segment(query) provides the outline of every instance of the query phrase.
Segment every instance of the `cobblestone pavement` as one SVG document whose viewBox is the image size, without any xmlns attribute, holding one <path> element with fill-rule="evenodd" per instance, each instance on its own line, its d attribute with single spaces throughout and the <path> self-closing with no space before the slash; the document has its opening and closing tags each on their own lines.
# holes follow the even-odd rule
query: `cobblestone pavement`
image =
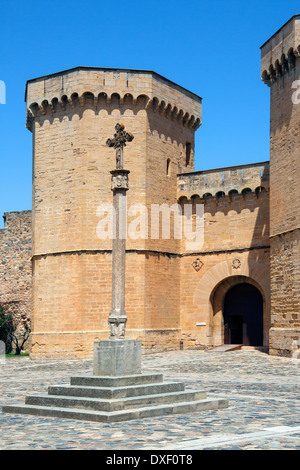
<svg viewBox="0 0 300 470">
<path fill-rule="evenodd" d="M 7 414 L 0 412 L 0 450 L 27 450 L 33 449 L 116 450 L 171 449 L 176 450 L 226 449 L 259 450 L 300 450 L 300 402 L 299 398 L 300 364 L 286 358 L 272 357 L 262 352 L 245 350 L 222 353 L 188 350 L 172 352 L 143 355 L 143 372 L 163 372 L 165 380 L 170 379 L 182 381 L 186 384 L 186 389 L 206 390 L 209 397 L 223 397 L 229 399 L 229 409 L 206 411 L 111 424 L 95 423 L 66 419 L 52 418 L 15 414 Z M 32 360 L 26 358 L 8 358 L 0 363 L 1 378 L 0 387 L 0 406 L 19 402 L 24 404 L 25 396 L 37 393 L 46 393 L 49 385 L 69 384 L 70 376 L 92 374 L 92 360 Z"/>
</svg>

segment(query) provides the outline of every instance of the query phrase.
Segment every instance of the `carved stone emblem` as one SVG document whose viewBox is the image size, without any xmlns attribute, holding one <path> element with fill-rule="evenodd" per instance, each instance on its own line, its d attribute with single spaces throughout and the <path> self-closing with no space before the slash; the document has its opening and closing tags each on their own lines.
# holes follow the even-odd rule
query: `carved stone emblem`
<svg viewBox="0 0 300 470">
<path fill-rule="evenodd" d="M 232 265 L 233 269 L 239 269 L 241 266 L 241 261 L 239 259 L 235 259 L 232 261 Z"/>
<path fill-rule="evenodd" d="M 129 183 L 128 172 L 124 170 L 122 171 L 115 171 L 110 173 L 112 173 L 111 184 L 111 190 L 113 191 L 117 189 L 123 189 L 128 190 L 129 188 Z"/>
<path fill-rule="evenodd" d="M 111 332 L 110 339 L 124 339 L 125 335 L 125 332 L 126 320 L 120 320 L 120 321 L 110 318 L 109 323 L 110 328 Z"/>
<path fill-rule="evenodd" d="M 192 265 L 196 272 L 199 272 L 202 267 L 204 263 L 198 258 L 196 258 L 194 262 L 193 261 Z"/>
</svg>

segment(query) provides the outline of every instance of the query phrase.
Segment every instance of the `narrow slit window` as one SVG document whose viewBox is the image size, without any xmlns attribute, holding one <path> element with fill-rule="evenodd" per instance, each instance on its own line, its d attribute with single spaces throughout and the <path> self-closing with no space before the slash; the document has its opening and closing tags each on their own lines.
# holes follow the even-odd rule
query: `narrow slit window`
<svg viewBox="0 0 300 470">
<path fill-rule="evenodd" d="M 190 142 L 186 142 L 186 166 L 189 166 L 190 165 L 191 157 L 191 144 Z"/>
<path fill-rule="evenodd" d="M 169 177 L 170 171 L 170 159 L 167 159 L 166 172 L 166 173 Z"/>
</svg>

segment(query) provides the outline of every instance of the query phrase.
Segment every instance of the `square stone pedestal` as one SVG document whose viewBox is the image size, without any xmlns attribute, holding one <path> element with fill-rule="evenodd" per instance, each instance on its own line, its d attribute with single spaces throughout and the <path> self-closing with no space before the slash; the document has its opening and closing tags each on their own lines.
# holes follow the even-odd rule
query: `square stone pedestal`
<svg viewBox="0 0 300 470">
<path fill-rule="evenodd" d="M 134 374 L 141 374 L 141 342 L 134 340 L 105 340 L 98 342 L 94 342 L 93 374 L 97 376 L 122 376 Z"/>
</svg>

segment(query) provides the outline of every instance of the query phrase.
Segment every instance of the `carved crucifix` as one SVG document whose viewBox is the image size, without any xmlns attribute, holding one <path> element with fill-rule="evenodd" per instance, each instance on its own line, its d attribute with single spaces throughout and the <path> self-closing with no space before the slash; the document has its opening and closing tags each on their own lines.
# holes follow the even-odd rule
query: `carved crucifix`
<svg viewBox="0 0 300 470">
<path fill-rule="evenodd" d="M 118 123 L 115 127 L 116 133 L 115 133 L 113 138 L 107 140 L 106 144 L 108 147 L 112 147 L 116 149 L 116 169 L 123 169 L 123 149 L 126 145 L 126 142 L 130 142 L 133 140 L 134 136 L 125 131 L 125 126 L 122 124 Z"/>
</svg>

